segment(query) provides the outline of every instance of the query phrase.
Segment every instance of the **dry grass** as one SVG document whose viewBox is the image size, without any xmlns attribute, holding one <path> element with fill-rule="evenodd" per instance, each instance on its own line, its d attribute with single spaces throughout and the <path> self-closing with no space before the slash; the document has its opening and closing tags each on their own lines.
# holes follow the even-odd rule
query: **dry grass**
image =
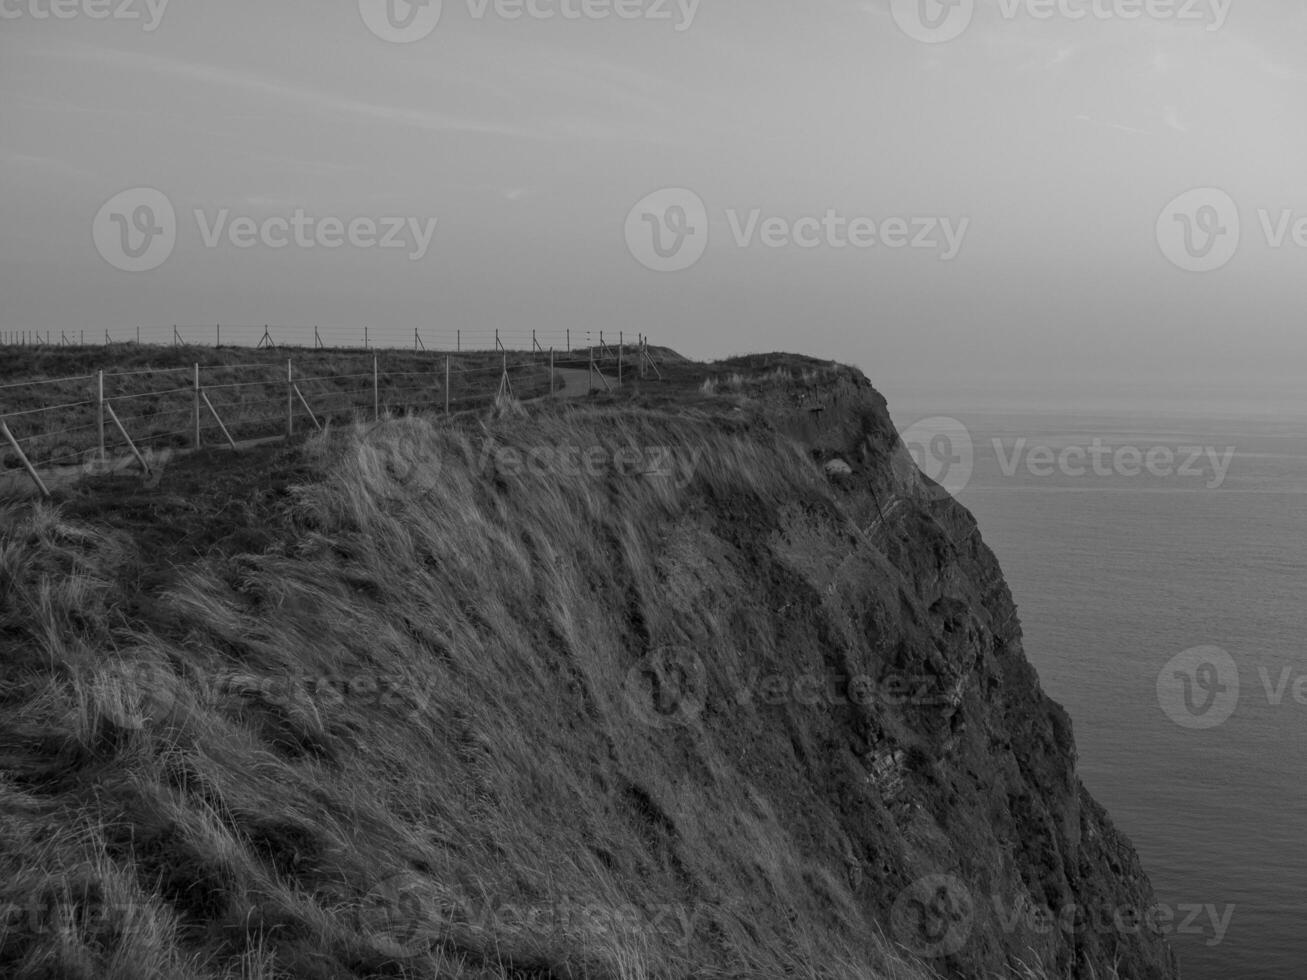
<svg viewBox="0 0 1307 980">
<path fill-rule="evenodd" d="M 0 974 L 13 977 L 204 978 L 362 977 L 551 978 L 796 977 L 811 980 L 921 980 L 932 975 L 879 934 L 842 880 L 815 866 L 736 769 L 735 752 L 703 726 L 663 727 L 633 709 L 631 681 L 642 658 L 663 646 L 720 652 L 711 673 L 769 623 L 723 614 L 718 591 L 749 595 L 719 551 L 701 544 L 705 506 L 746 521 L 795 501 L 834 511 L 831 487 L 805 453 L 783 436 L 732 422 L 631 407 L 561 409 L 533 419 L 508 402 L 477 423 L 406 418 L 332 426 L 300 448 L 308 476 L 289 489 L 256 548 L 217 544 L 144 586 L 142 541 L 113 528 L 71 521 L 53 505 L 15 505 L 0 513 L 0 910 Z M 594 449 L 590 471 L 573 472 L 571 447 Z M 821 548 L 819 528 L 813 541 L 790 541 L 795 553 Z"/>
</svg>

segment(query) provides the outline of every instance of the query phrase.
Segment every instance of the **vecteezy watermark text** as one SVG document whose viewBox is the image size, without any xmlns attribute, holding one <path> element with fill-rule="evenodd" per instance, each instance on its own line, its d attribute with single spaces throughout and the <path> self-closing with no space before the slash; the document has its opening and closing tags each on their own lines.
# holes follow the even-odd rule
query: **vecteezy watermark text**
<svg viewBox="0 0 1307 980">
<path fill-rule="evenodd" d="M 609 475 L 671 480 L 677 488 L 685 488 L 693 478 L 705 451 L 704 447 L 687 447 L 683 449 L 668 446 L 542 445 L 520 448 L 503 444 L 488 438 L 481 448 L 478 464 L 480 472 L 494 471 L 513 476 L 528 475 L 545 478 L 600 479 Z"/>
<path fill-rule="evenodd" d="M 1001 439 L 993 439 L 992 444 L 1002 475 L 1013 478 L 1023 468 L 1029 476 L 1042 479 L 1060 475 L 1072 478 L 1089 476 L 1134 478 L 1147 475 L 1159 478 L 1173 477 L 1203 479 L 1206 489 L 1218 489 L 1224 484 L 1236 454 L 1234 446 L 1219 450 L 1213 446 L 1177 446 L 1157 445 L 1145 447 L 1130 445 L 1108 446 L 1101 437 L 1096 437 L 1087 445 L 1070 445 L 1058 449 L 1045 445 L 1031 446 L 1024 436 L 1006 447 Z"/>
<path fill-rule="evenodd" d="M 158 29 L 171 0 L 0 0 L 0 21 L 24 19 L 39 21 L 84 18 L 92 20 L 140 21 L 144 33 L 152 33 Z"/>
<path fill-rule="evenodd" d="M 466 0 L 467 15 L 473 20 L 482 21 L 492 18 L 506 22 L 529 21 L 640 21 L 671 24 L 675 32 L 682 33 L 690 29 L 697 15 L 701 0 Z M 440 24 L 444 10 L 443 0 L 359 0 L 359 10 L 365 25 L 377 37 L 390 43 L 411 44 L 429 37 Z"/>
<path fill-rule="evenodd" d="M 415 263 L 426 257 L 433 243 L 439 219 L 408 216 L 357 216 L 349 218 L 313 215 L 298 207 L 288 214 L 258 218 L 234 214 L 231 208 L 194 209 L 193 214 L 201 244 L 210 250 L 227 246 L 243 250 L 261 247 L 276 250 L 289 248 L 334 250 L 346 247 L 363 250 L 402 250 Z M 92 234 L 94 245 L 106 262 L 123 271 L 144 272 L 159 268 L 172 256 L 180 237 L 176 208 L 167 196 L 156 189 L 143 187 L 120 192 L 104 204 L 93 221 Z"/>
<path fill-rule="evenodd" d="M 927 959 L 954 955 L 964 949 L 977 928 L 997 928 L 1009 936 L 1023 931 L 1047 936 L 1057 931 L 1071 937 L 1089 934 L 1128 936 L 1148 934 L 1159 936 L 1203 936 L 1208 947 L 1224 942 L 1237 907 L 1233 904 L 1156 902 L 1145 906 L 1126 903 L 1069 902 L 1054 908 L 1023 896 L 1009 900 L 1001 894 L 980 895 L 954 875 L 932 874 L 913 881 L 899 893 L 891 910 L 891 927 L 895 939 L 907 949 Z"/>
<path fill-rule="evenodd" d="M 1204 489 L 1215 490 L 1224 486 L 1237 455 L 1236 447 L 1189 444 L 1161 444 L 1143 445 L 1111 443 L 1103 437 L 1059 446 L 1035 444 L 1024 436 L 1013 439 L 993 438 L 990 443 L 1000 476 L 1005 479 L 1135 479 L 1150 478 L 1200 481 Z M 936 417 L 918 421 L 903 431 L 900 437 L 910 462 L 933 482 L 932 493 L 957 495 L 969 485 L 975 473 L 978 455 L 977 447 L 967 427 L 955 418 Z"/>
<path fill-rule="evenodd" d="M 936 675 L 911 675 L 893 674 L 880 680 L 866 675 L 791 673 L 773 673 L 764 675 L 755 669 L 748 677 L 741 680 L 733 694 L 733 700 L 739 705 L 779 706 L 791 703 L 807 707 L 853 705 L 865 707 L 878 706 L 935 706 L 952 704 L 949 692 L 942 687 L 942 679 Z"/>
<path fill-rule="evenodd" d="M 970 217 L 894 215 L 879 217 L 843 214 L 832 208 L 821 214 L 793 218 L 766 214 L 762 207 L 748 210 L 726 209 L 722 215 L 733 245 L 740 249 L 759 247 L 767 249 L 832 250 L 908 249 L 931 253 L 940 261 L 951 262 L 959 255 L 971 226 Z M 700 196 L 687 188 L 667 188 L 644 197 L 629 211 L 624 228 L 628 250 L 639 263 L 656 272 L 679 272 L 696 265 L 709 248 L 711 220 L 707 206 Z"/>
<path fill-rule="evenodd" d="M 1026 19 L 1042 22 L 1062 20 L 1074 23 L 1087 20 L 1132 22 L 1142 20 L 1182 24 L 1202 25 L 1207 31 L 1218 31 L 1225 25 L 1234 0 L 999 0 L 992 8 L 1004 22 Z M 977 7 L 976 0 L 891 0 L 891 11 L 895 21 L 904 34 L 921 43 L 936 44 L 951 41 L 963 35 L 973 23 Z"/>
</svg>

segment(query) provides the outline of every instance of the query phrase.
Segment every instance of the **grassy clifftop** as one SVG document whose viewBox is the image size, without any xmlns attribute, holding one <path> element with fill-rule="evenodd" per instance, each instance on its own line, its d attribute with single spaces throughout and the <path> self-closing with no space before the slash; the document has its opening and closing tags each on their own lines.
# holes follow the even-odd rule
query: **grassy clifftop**
<svg viewBox="0 0 1307 980">
<path fill-rule="evenodd" d="M 684 365 L 673 396 L 646 388 L 576 404 L 507 405 L 478 419 L 401 419 L 331 430 L 297 447 L 255 450 L 238 470 L 208 454 L 177 462 L 156 489 L 87 480 L 48 503 L 10 502 L 0 516 L 0 973 L 27 977 L 741 977 L 1170 976 L 1174 968 L 1160 939 L 1099 928 L 1045 931 L 1011 908 L 1145 904 L 1149 887 L 1131 851 L 1077 783 L 1069 721 L 1043 695 L 1023 655 L 1010 597 L 968 514 L 924 485 L 896 439 L 882 400 L 856 371 L 788 360 L 780 367 L 742 360 L 701 390 L 704 369 Z"/>
</svg>

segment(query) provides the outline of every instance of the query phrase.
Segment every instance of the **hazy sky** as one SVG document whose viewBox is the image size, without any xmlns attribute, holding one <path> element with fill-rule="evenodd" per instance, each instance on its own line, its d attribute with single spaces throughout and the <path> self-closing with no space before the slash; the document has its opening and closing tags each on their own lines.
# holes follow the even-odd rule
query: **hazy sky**
<svg viewBox="0 0 1307 980">
<path fill-rule="evenodd" d="M 1144 398 L 1166 392 L 1196 404 L 1232 394 L 1294 392 L 1306 349 L 1307 231 L 1291 222 L 1307 216 L 1307 12 L 1300 0 L 975 0 L 893 0 L 490 0 L 447 0 L 424 7 L 388 0 L 0 0 L 0 329 L 170 332 L 172 324 L 315 324 L 353 340 L 367 323 L 375 337 L 443 343 L 455 332 L 637 331 L 698 357 L 783 348 L 856 363 L 893 399 L 931 401 L 961 392 Z M 151 271 L 123 271 L 102 254 L 144 245 L 163 240 L 165 258 Z M 679 271 L 651 271 L 655 229 L 665 252 L 694 263 Z M 176 211 L 175 239 L 160 214 L 136 189 L 153 189 Z M 633 212 L 638 202 L 662 188 L 681 189 Z M 324 248 L 354 222 L 354 240 Z M 1164 210 L 1195 187 L 1211 191 Z"/>
</svg>

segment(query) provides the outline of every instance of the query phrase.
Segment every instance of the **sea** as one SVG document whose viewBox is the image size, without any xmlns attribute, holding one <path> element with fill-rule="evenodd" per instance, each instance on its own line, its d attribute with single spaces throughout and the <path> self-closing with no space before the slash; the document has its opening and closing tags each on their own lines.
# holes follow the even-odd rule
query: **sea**
<svg viewBox="0 0 1307 980">
<path fill-rule="evenodd" d="M 1109 409 L 1071 414 L 1025 406 L 971 414 L 923 408 L 916 412 L 893 411 L 895 422 L 924 468 L 974 513 L 1009 582 L 1024 627 L 1025 647 L 1047 694 L 1067 708 L 1074 722 L 1081 779 L 1134 844 L 1153 883 L 1158 907 L 1139 913 L 1172 939 L 1186 980 L 1299 980 L 1307 976 L 1307 445 L 1307 418 L 1255 413 L 1209 417 L 1199 413 Z"/>
</svg>

